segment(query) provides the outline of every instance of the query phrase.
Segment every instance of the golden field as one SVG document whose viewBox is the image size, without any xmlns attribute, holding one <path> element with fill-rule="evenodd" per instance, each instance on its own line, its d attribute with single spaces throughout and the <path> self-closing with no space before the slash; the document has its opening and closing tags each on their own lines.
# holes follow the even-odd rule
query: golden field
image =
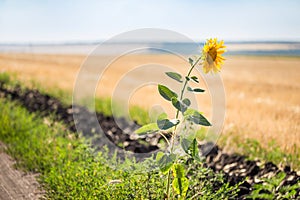
<svg viewBox="0 0 300 200">
<path fill-rule="evenodd" d="M 224 85 L 226 97 L 226 116 L 222 134 L 226 136 L 238 136 L 242 138 L 253 138 L 259 140 L 266 148 L 269 141 L 273 139 L 287 152 L 293 152 L 295 147 L 300 147 L 300 58 L 278 57 L 250 57 L 232 56 L 227 58 L 222 70 L 221 75 Z M 87 56 L 75 55 L 50 55 L 28 54 L 0 54 L 0 72 L 11 72 L 16 75 L 18 79 L 29 84 L 33 80 L 39 83 L 44 87 L 58 88 L 70 91 L 72 91 L 81 65 L 85 60 Z M 135 84 L 141 83 L 145 80 L 151 79 L 151 76 L 163 81 L 167 79 L 161 72 L 167 67 L 183 73 L 188 69 L 183 67 L 188 65 L 186 61 L 182 58 L 169 55 L 128 55 L 116 60 L 108 66 L 100 80 L 96 93 L 97 96 L 107 97 L 112 95 L 119 81 L 128 75 L 131 82 L 126 81 L 116 93 L 128 92 L 132 90 L 131 86 Z M 145 84 L 145 87 L 137 88 L 133 90 L 129 99 L 125 99 L 131 104 L 139 105 L 148 108 L 158 105 L 162 105 L 168 113 L 172 112 L 170 107 L 159 96 L 155 84 Z M 204 94 L 196 98 L 200 108 L 209 119 L 211 116 L 211 101 L 209 91 Z M 160 65 L 162 70 L 145 70 L 133 72 L 132 70 L 137 69 L 146 64 L 155 66 Z M 99 56 L 94 69 L 87 72 L 93 79 L 97 78 L 97 65 L 101 65 L 101 60 L 106 58 Z M 200 86 L 206 88 L 205 82 L 201 81 Z"/>
</svg>

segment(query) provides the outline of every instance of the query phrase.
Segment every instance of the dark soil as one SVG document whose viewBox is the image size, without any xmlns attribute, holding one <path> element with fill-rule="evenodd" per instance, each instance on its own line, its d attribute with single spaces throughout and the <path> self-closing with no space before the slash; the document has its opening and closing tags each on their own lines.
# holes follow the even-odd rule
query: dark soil
<svg viewBox="0 0 300 200">
<path fill-rule="evenodd" d="M 241 181 L 245 181 L 239 186 L 239 199 L 245 199 L 247 195 L 251 192 L 254 184 L 264 184 L 265 179 L 270 179 L 274 177 L 280 173 L 285 173 L 285 178 L 281 182 L 276 190 L 277 191 L 284 186 L 297 184 L 300 180 L 300 176 L 288 166 L 285 166 L 284 169 L 279 169 L 275 164 L 271 162 L 263 163 L 259 161 L 248 160 L 245 156 L 237 154 L 228 154 L 221 149 L 217 146 L 212 143 L 208 142 L 198 146 L 202 152 L 206 153 L 206 161 L 205 165 L 210 168 L 217 172 L 221 172 L 224 174 L 227 181 L 232 186 L 241 182 Z M 296 198 L 300 198 L 300 187 L 297 190 Z M 211 150 L 209 152 L 205 152 L 207 148 Z M 268 193 L 267 189 L 264 193 Z"/>
<path fill-rule="evenodd" d="M 16 87 L 8 89 L 4 85 L 0 83 L 0 97 L 5 97 L 17 101 L 31 112 L 36 112 L 45 117 L 52 116 L 57 120 L 64 122 L 69 129 L 76 134 L 80 131 L 85 137 L 92 138 L 92 146 L 99 150 L 105 145 L 114 148 L 117 144 L 121 153 L 123 149 L 137 153 L 146 153 L 158 150 L 158 142 L 163 139 L 159 134 L 149 134 L 145 136 L 139 136 L 133 133 L 136 129 L 140 127 L 136 122 L 129 122 L 123 118 L 115 119 L 109 116 L 105 116 L 101 113 L 92 113 L 84 107 L 80 106 L 68 106 L 64 105 L 56 98 L 41 93 L 37 90 L 21 89 L 21 87 Z M 263 183 L 264 179 L 270 179 L 282 171 L 286 174 L 284 180 L 280 183 L 280 187 L 297 184 L 300 180 L 300 176 L 288 166 L 283 169 L 279 169 L 276 165 L 270 162 L 262 164 L 261 162 L 248 160 L 245 156 L 237 154 L 228 154 L 222 151 L 219 147 L 212 143 L 209 142 L 199 145 L 200 150 L 206 158 L 206 166 L 212 169 L 216 172 L 223 172 L 227 181 L 232 185 L 245 181 L 238 187 L 240 188 L 238 199 L 245 199 L 246 196 L 251 193 L 254 184 L 259 183 Z M 300 198 L 300 190 L 298 187 L 296 198 Z M 116 122 L 118 120 L 118 126 Z"/>
<path fill-rule="evenodd" d="M 136 129 L 140 127 L 136 122 L 129 122 L 124 118 L 119 118 L 115 120 L 113 117 L 105 116 L 101 113 L 97 113 L 95 118 L 95 113 L 91 113 L 87 108 L 80 106 L 68 106 L 64 105 L 58 99 L 45 94 L 40 93 L 38 90 L 23 90 L 18 85 L 17 87 L 9 89 L 0 86 L 0 96 L 7 97 L 12 100 L 16 100 L 30 112 L 38 112 L 42 117 L 53 116 L 56 120 L 64 122 L 71 131 L 77 134 L 78 132 L 84 134 L 82 135 L 88 138 L 93 138 L 93 146 L 97 148 L 101 148 L 105 145 L 111 144 L 112 147 L 118 146 L 123 149 L 137 153 L 145 153 L 154 151 L 158 149 L 157 143 L 162 139 L 160 135 L 154 134 L 150 134 L 143 136 L 139 136 L 133 133 Z M 106 140 L 108 137 L 109 141 Z"/>
</svg>

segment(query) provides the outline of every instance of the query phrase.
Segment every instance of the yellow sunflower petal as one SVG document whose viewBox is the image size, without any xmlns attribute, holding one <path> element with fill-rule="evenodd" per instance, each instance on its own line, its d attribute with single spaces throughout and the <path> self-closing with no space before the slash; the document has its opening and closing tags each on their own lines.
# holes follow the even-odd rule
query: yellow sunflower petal
<svg viewBox="0 0 300 200">
<path fill-rule="evenodd" d="M 204 59 L 203 66 L 203 71 L 206 73 L 211 72 L 209 71 L 219 72 L 221 68 L 221 65 L 225 62 L 222 62 L 226 59 L 221 55 L 227 50 L 223 49 L 227 46 L 224 46 L 224 42 L 222 39 L 219 43 L 216 38 L 213 39 L 211 38 L 207 40 L 203 48 L 203 61 Z"/>
</svg>

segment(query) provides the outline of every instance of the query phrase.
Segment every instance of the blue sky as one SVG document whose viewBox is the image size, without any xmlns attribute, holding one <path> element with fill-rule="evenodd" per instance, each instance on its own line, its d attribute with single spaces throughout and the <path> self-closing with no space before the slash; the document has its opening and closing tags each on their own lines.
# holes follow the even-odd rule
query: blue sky
<svg viewBox="0 0 300 200">
<path fill-rule="evenodd" d="M 137 0 L 119 0 L 103 1 L 92 0 L 88 1 L 80 0 L 0 0 L 0 43 L 37 42 L 90 41 L 107 39 L 122 32 L 140 28 L 160 28 L 173 30 L 183 34 L 195 40 L 202 40 L 209 37 L 216 37 L 228 40 L 295 40 L 300 41 L 300 1 L 296 0 L 271 0 L 267 1 L 259 0 L 230 0 L 224 1 L 218 0 L 212 1 L 156 0 L 149 1 Z"/>
</svg>

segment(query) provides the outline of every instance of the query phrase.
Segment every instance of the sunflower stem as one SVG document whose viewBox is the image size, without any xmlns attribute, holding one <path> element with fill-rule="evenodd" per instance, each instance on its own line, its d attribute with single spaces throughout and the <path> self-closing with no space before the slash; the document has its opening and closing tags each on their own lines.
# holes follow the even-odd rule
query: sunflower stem
<svg viewBox="0 0 300 200">
<path fill-rule="evenodd" d="M 176 134 L 177 124 L 174 128 L 174 130 L 172 134 L 171 143 L 171 149 L 170 153 L 174 152 L 173 151 L 174 143 L 174 138 Z M 186 88 L 188 81 L 186 78 L 185 81 L 181 91 L 180 97 L 180 101 L 182 101 L 184 93 L 184 92 Z M 199 56 L 199 57 L 194 64 L 193 64 L 188 72 L 187 77 L 189 77 L 191 73 L 194 68 L 199 62 L 201 58 L 201 56 Z M 179 110 L 176 111 L 176 115 L 175 119 L 178 119 L 179 115 Z"/>
<path fill-rule="evenodd" d="M 201 56 L 199 56 L 199 57 L 196 61 L 192 66 L 189 71 L 187 75 L 187 77 L 189 77 L 192 71 L 196 65 L 197 65 L 201 58 Z M 180 100 L 184 99 L 183 98 L 183 95 L 187 84 L 188 82 L 188 80 L 186 79 L 182 89 L 181 91 Z M 177 120 L 179 114 L 179 110 L 177 110 L 176 117 Z"/>
<path fill-rule="evenodd" d="M 171 199 L 170 198 L 170 190 L 171 174 L 171 170 L 169 170 L 167 180 L 167 200 Z M 172 154 L 174 149 L 174 142 L 176 134 L 177 124 L 174 128 L 171 138 L 171 145 L 170 154 Z M 184 93 L 185 90 L 187 85 L 188 81 L 186 78 L 185 81 L 181 91 L 180 97 L 180 101 L 182 101 Z M 193 64 L 188 72 L 187 77 L 189 77 L 191 73 L 194 68 L 199 62 L 201 58 L 201 56 L 199 56 L 199 57 L 194 64 L 193 62 Z M 174 118 L 178 119 L 179 115 L 179 110 L 176 111 L 176 117 Z"/>
</svg>

